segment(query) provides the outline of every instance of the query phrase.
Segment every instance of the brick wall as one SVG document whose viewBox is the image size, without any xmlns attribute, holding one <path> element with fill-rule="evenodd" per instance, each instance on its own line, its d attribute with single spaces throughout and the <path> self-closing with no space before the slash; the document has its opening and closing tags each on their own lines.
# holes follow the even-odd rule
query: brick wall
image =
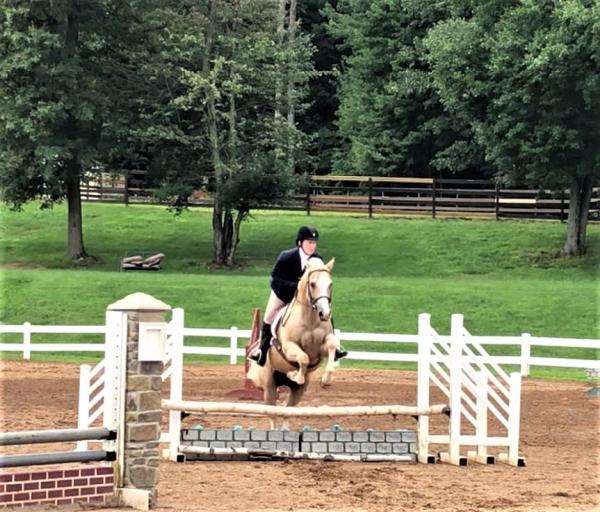
<svg viewBox="0 0 600 512">
<path fill-rule="evenodd" d="M 98 504 L 104 504 L 107 499 L 114 497 L 114 478 L 112 465 L 92 466 L 86 465 L 84 466 L 45 470 L 31 470 L 0 474 L 0 507 L 14 506 L 45 505 L 68 505 L 84 502 Z"/>
</svg>

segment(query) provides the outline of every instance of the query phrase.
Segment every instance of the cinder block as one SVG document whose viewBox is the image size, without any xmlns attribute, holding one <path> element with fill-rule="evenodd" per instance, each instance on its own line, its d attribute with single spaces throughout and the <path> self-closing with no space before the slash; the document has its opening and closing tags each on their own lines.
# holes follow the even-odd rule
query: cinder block
<svg viewBox="0 0 600 512">
<path fill-rule="evenodd" d="M 200 440 L 202 440 L 211 441 L 216 439 L 216 431 L 214 430 L 204 430 L 200 431 Z"/>
<path fill-rule="evenodd" d="M 246 441 L 250 439 L 250 431 L 246 430 L 239 430 L 233 432 L 234 438 L 234 440 L 242 441 Z"/>
<path fill-rule="evenodd" d="M 328 443 L 328 452 L 331 453 L 343 453 L 344 451 L 344 443 L 340 442 L 332 442 Z"/>
<path fill-rule="evenodd" d="M 354 442 L 365 442 L 369 441 L 369 432 L 363 431 L 354 431 L 356 432 L 352 432 L 352 437 Z"/>
<path fill-rule="evenodd" d="M 207 441 L 195 441 L 191 443 L 191 446 L 204 447 L 209 447 L 209 442 Z"/>
<path fill-rule="evenodd" d="M 409 451 L 412 453 L 417 453 L 418 449 L 417 447 L 417 443 L 409 443 Z"/>
<path fill-rule="evenodd" d="M 376 431 L 373 431 L 369 432 L 369 440 L 373 442 L 384 442 L 385 440 L 385 432 Z"/>
<path fill-rule="evenodd" d="M 305 442 L 315 442 L 319 441 L 319 433 L 315 431 L 310 431 L 306 432 L 303 432 L 302 439 Z"/>
<path fill-rule="evenodd" d="M 241 448 L 243 445 L 243 443 L 239 441 L 227 441 L 226 443 L 226 447 L 229 448 Z"/>
<path fill-rule="evenodd" d="M 295 451 L 295 446 L 293 443 L 289 442 L 282 441 L 276 443 L 276 449 L 279 450 L 291 452 L 291 451 Z"/>
<path fill-rule="evenodd" d="M 267 433 L 267 437 L 269 441 L 278 442 L 283 441 L 284 438 L 283 431 L 270 431 Z"/>
<path fill-rule="evenodd" d="M 260 449 L 267 450 L 276 450 L 276 443 L 274 442 L 269 441 L 265 441 L 260 443 Z"/>
<path fill-rule="evenodd" d="M 390 432 L 386 432 L 385 435 L 385 441 L 387 442 L 394 443 L 398 443 L 402 441 L 402 433 L 397 431 L 394 431 Z"/>
<path fill-rule="evenodd" d="M 412 431 L 407 431 L 402 433 L 402 442 L 409 442 L 407 443 L 416 442 L 417 440 L 417 436 L 416 432 Z"/>
<path fill-rule="evenodd" d="M 376 445 L 377 453 L 384 454 L 388 454 L 392 452 L 392 445 L 389 443 L 377 443 Z"/>
<path fill-rule="evenodd" d="M 300 451 L 302 452 L 309 453 L 313 451 L 312 446 L 313 443 L 302 441 L 300 444 Z"/>
<path fill-rule="evenodd" d="M 404 454 L 408 453 L 409 445 L 406 443 L 392 443 L 392 452 L 395 454 Z"/>
<path fill-rule="evenodd" d="M 283 432 L 284 436 L 283 437 L 284 441 L 293 442 L 299 442 L 300 438 L 300 433 L 297 431 L 285 431 Z"/>
<path fill-rule="evenodd" d="M 251 434 L 250 439 L 254 441 L 266 441 L 267 439 L 267 431 L 259 430 L 254 430 L 256 431 L 251 431 Z"/>
<path fill-rule="evenodd" d="M 344 431 L 340 431 L 335 433 L 336 435 L 335 439 L 339 442 L 349 442 L 353 440 L 352 437 L 352 432 Z"/>
<path fill-rule="evenodd" d="M 312 443 L 312 449 L 311 451 L 315 453 L 327 453 L 327 443 L 321 442 L 314 442 L 316 443 Z"/>
<path fill-rule="evenodd" d="M 219 440 L 226 441 L 233 440 L 233 431 L 231 430 L 218 430 L 216 431 L 217 435 L 216 439 Z"/>
<path fill-rule="evenodd" d="M 336 437 L 335 432 L 331 431 L 320 431 L 319 434 L 319 440 L 323 442 L 331 442 L 335 441 Z"/>
<path fill-rule="evenodd" d="M 244 447 L 250 449 L 257 449 L 260 447 L 260 443 L 256 441 L 247 441 L 243 443 L 243 445 Z"/>
<path fill-rule="evenodd" d="M 345 443 L 344 450 L 347 453 L 359 453 L 360 451 L 360 443 L 356 442 L 347 442 L 349 443 Z"/>
<path fill-rule="evenodd" d="M 225 441 L 214 441 L 210 443 L 210 447 L 213 448 L 225 448 Z"/>
<path fill-rule="evenodd" d="M 199 433 L 200 431 L 192 429 L 185 429 L 181 431 L 181 437 L 182 441 L 197 441 L 199 438 Z"/>
<path fill-rule="evenodd" d="M 360 443 L 360 452 L 363 453 L 376 453 L 376 444 L 371 442 L 366 442 L 364 443 Z"/>
</svg>

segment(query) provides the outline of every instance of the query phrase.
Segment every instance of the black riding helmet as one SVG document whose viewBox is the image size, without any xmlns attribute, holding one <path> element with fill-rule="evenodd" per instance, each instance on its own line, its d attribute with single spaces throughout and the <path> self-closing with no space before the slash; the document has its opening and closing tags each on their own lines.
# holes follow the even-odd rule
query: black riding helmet
<svg viewBox="0 0 600 512">
<path fill-rule="evenodd" d="M 297 245 L 305 240 L 315 240 L 315 241 L 319 239 L 319 235 L 317 229 L 313 227 L 309 226 L 303 226 L 299 228 L 296 239 L 296 243 Z"/>
</svg>

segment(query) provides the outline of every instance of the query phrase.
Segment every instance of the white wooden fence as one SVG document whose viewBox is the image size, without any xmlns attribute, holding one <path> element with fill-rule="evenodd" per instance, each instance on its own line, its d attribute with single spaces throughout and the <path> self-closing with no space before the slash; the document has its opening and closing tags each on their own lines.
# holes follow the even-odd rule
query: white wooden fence
<svg viewBox="0 0 600 512">
<path fill-rule="evenodd" d="M 538 337 L 525 333 L 519 336 L 472 336 L 473 341 L 483 346 L 494 345 L 515 346 L 520 348 L 520 355 L 490 355 L 496 364 L 520 366 L 521 376 L 529 376 L 531 366 L 578 368 L 600 371 L 600 359 L 597 355 L 592 359 L 580 359 L 532 356 L 532 347 L 584 348 L 600 350 L 600 340 L 593 339 L 560 338 Z M 106 334 L 106 326 L 33 325 L 28 322 L 16 325 L 0 324 L 0 333 L 22 334 L 22 342 L 0 343 L 0 352 L 23 352 L 23 359 L 30 359 L 33 352 L 81 352 L 104 353 L 104 340 L 97 343 L 52 343 L 40 342 L 32 343 L 31 338 L 32 334 L 63 334 L 67 335 L 86 334 Z M 409 362 L 416 363 L 418 359 L 417 346 L 420 338 L 419 334 L 390 334 L 345 332 L 337 329 L 336 332 L 340 340 L 351 351 L 346 359 L 368 361 Z M 229 357 L 229 364 L 237 364 L 245 355 L 245 346 L 250 335 L 250 330 L 233 327 L 225 329 L 192 328 L 184 326 L 184 314 L 182 309 L 173 309 L 173 318 L 169 325 L 169 334 L 186 338 L 218 338 L 230 340 L 227 347 L 218 347 L 183 345 L 183 354 L 220 356 Z M 372 342 L 408 345 L 413 351 L 384 352 L 351 350 L 353 342 Z M 449 340 L 450 336 L 442 336 L 437 338 Z"/>
<path fill-rule="evenodd" d="M 531 365 L 593 369 L 600 370 L 599 359 L 570 359 L 531 356 L 531 346 L 544 346 L 600 349 L 600 340 L 541 338 L 524 334 L 518 337 L 471 336 L 462 325 L 462 315 L 453 315 L 450 336 L 439 335 L 430 325 L 428 314 L 419 316 L 419 334 L 413 335 L 336 332 L 350 350 L 349 359 L 377 361 L 418 362 L 418 407 L 429 407 L 429 384 L 437 386 L 450 400 L 450 410 L 460 412 L 451 415 L 449 429 L 443 434 L 429 433 L 429 420 L 425 415 L 419 418 L 419 452 L 428 457 L 430 444 L 448 445 L 447 460 L 455 464 L 461 463 L 460 446 L 475 446 L 476 450 L 468 453 L 468 458 L 482 462 L 488 460 L 488 446 L 508 447 L 504 460 L 516 466 L 521 460 L 518 455 L 521 375 L 528 375 Z M 104 353 L 105 357 L 93 368 L 89 365 L 81 365 L 78 416 L 78 428 L 88 428 L 96 424 L 107 424 L 114 415 L 113 380 L 118 371 L 111 362 L 114 358 L 105 349 L 108 340 L 125 334 L 114 332 L 114 325 L 126 325 L 110 319 L 112 312 L 107 312 L 106 323 L 101 326 L 50 326 L 25 324 L 21 325 L 0 325 L 0 333 L 22 333 L 22 343 L 0 343 L 0 351 L 19 351 L 28 360 L 35 351 L 93 352 Z M 170 399 L 181 400 L 183 392 L 183 354 L 227 356 L 232 365 L 245 355 L 245 346 L 251 330 L 186 328 L 183 308 L 173 309 L 168 328 L 168 347 L 162 381 L 170 379 Z M 103 334 L 106 340 L 96 343 L 32 343 L 31 334 Z M 368 342 L 413 344 L 418 353 L 393 352 L 353 351 L 351 345 L 355 341 Z M 228 347 L 185 346 L 185 337 L 201 337 L 229 339 Z M 482 345 L 520 345 L 521 356 L 490 356 Z M 180 416 L 178 411 L 170 411 L 169 428 L 161 440 L 176 444 L 179 438 Z M 506 430 L 506 436 L 487 436 L 488 417 Z M 501 364 L 517 365 L 521 372 L 508 375 Z M 78 450 L 87 449 L 87 441 L 78 442 Z M 464 432 L 463 424 L 471 427 L 475 432 Z"/>
</svg>

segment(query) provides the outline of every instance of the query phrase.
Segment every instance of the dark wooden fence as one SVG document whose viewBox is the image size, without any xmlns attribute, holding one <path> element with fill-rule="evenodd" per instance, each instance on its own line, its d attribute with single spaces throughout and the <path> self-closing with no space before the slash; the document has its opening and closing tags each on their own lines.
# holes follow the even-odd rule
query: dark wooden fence
<svg viewBox="0 0 600 512">
<path fill-rule="evenodd" d="M 556 219 L 563 221 L 567 218 L 569 206 L 569 190 L 554 190 L 498 187 L 494 182 L 486 180 L 472 180 L 398 177 L 394 178 L 354 176 L 313 176 L 305 191 L 293 194 L 286 200 L 270 207 L 281 209 L 305 210 L 309 214 L 313 211 L 335 211 L 361 213 L 370 216 L 374 214 L 389 214 L 440 217 L 499 218 L 523 218 Z M 82 182 L 82 200 L 123 203 L 149 203 L 156 202 L 151 191 L 142 187 L 142 171 L 136 177 L 137 181 L 118 176 L 114 177 L 106 176 L 101 180 Z M 589 214 L 590 220 L 600 220 L 600 188 L 593 188 Z M 207 194 L 200 191 L 194 193 L 189 199 L 190 206 L 211 206 L 212 198 Z"/>
</svg>

